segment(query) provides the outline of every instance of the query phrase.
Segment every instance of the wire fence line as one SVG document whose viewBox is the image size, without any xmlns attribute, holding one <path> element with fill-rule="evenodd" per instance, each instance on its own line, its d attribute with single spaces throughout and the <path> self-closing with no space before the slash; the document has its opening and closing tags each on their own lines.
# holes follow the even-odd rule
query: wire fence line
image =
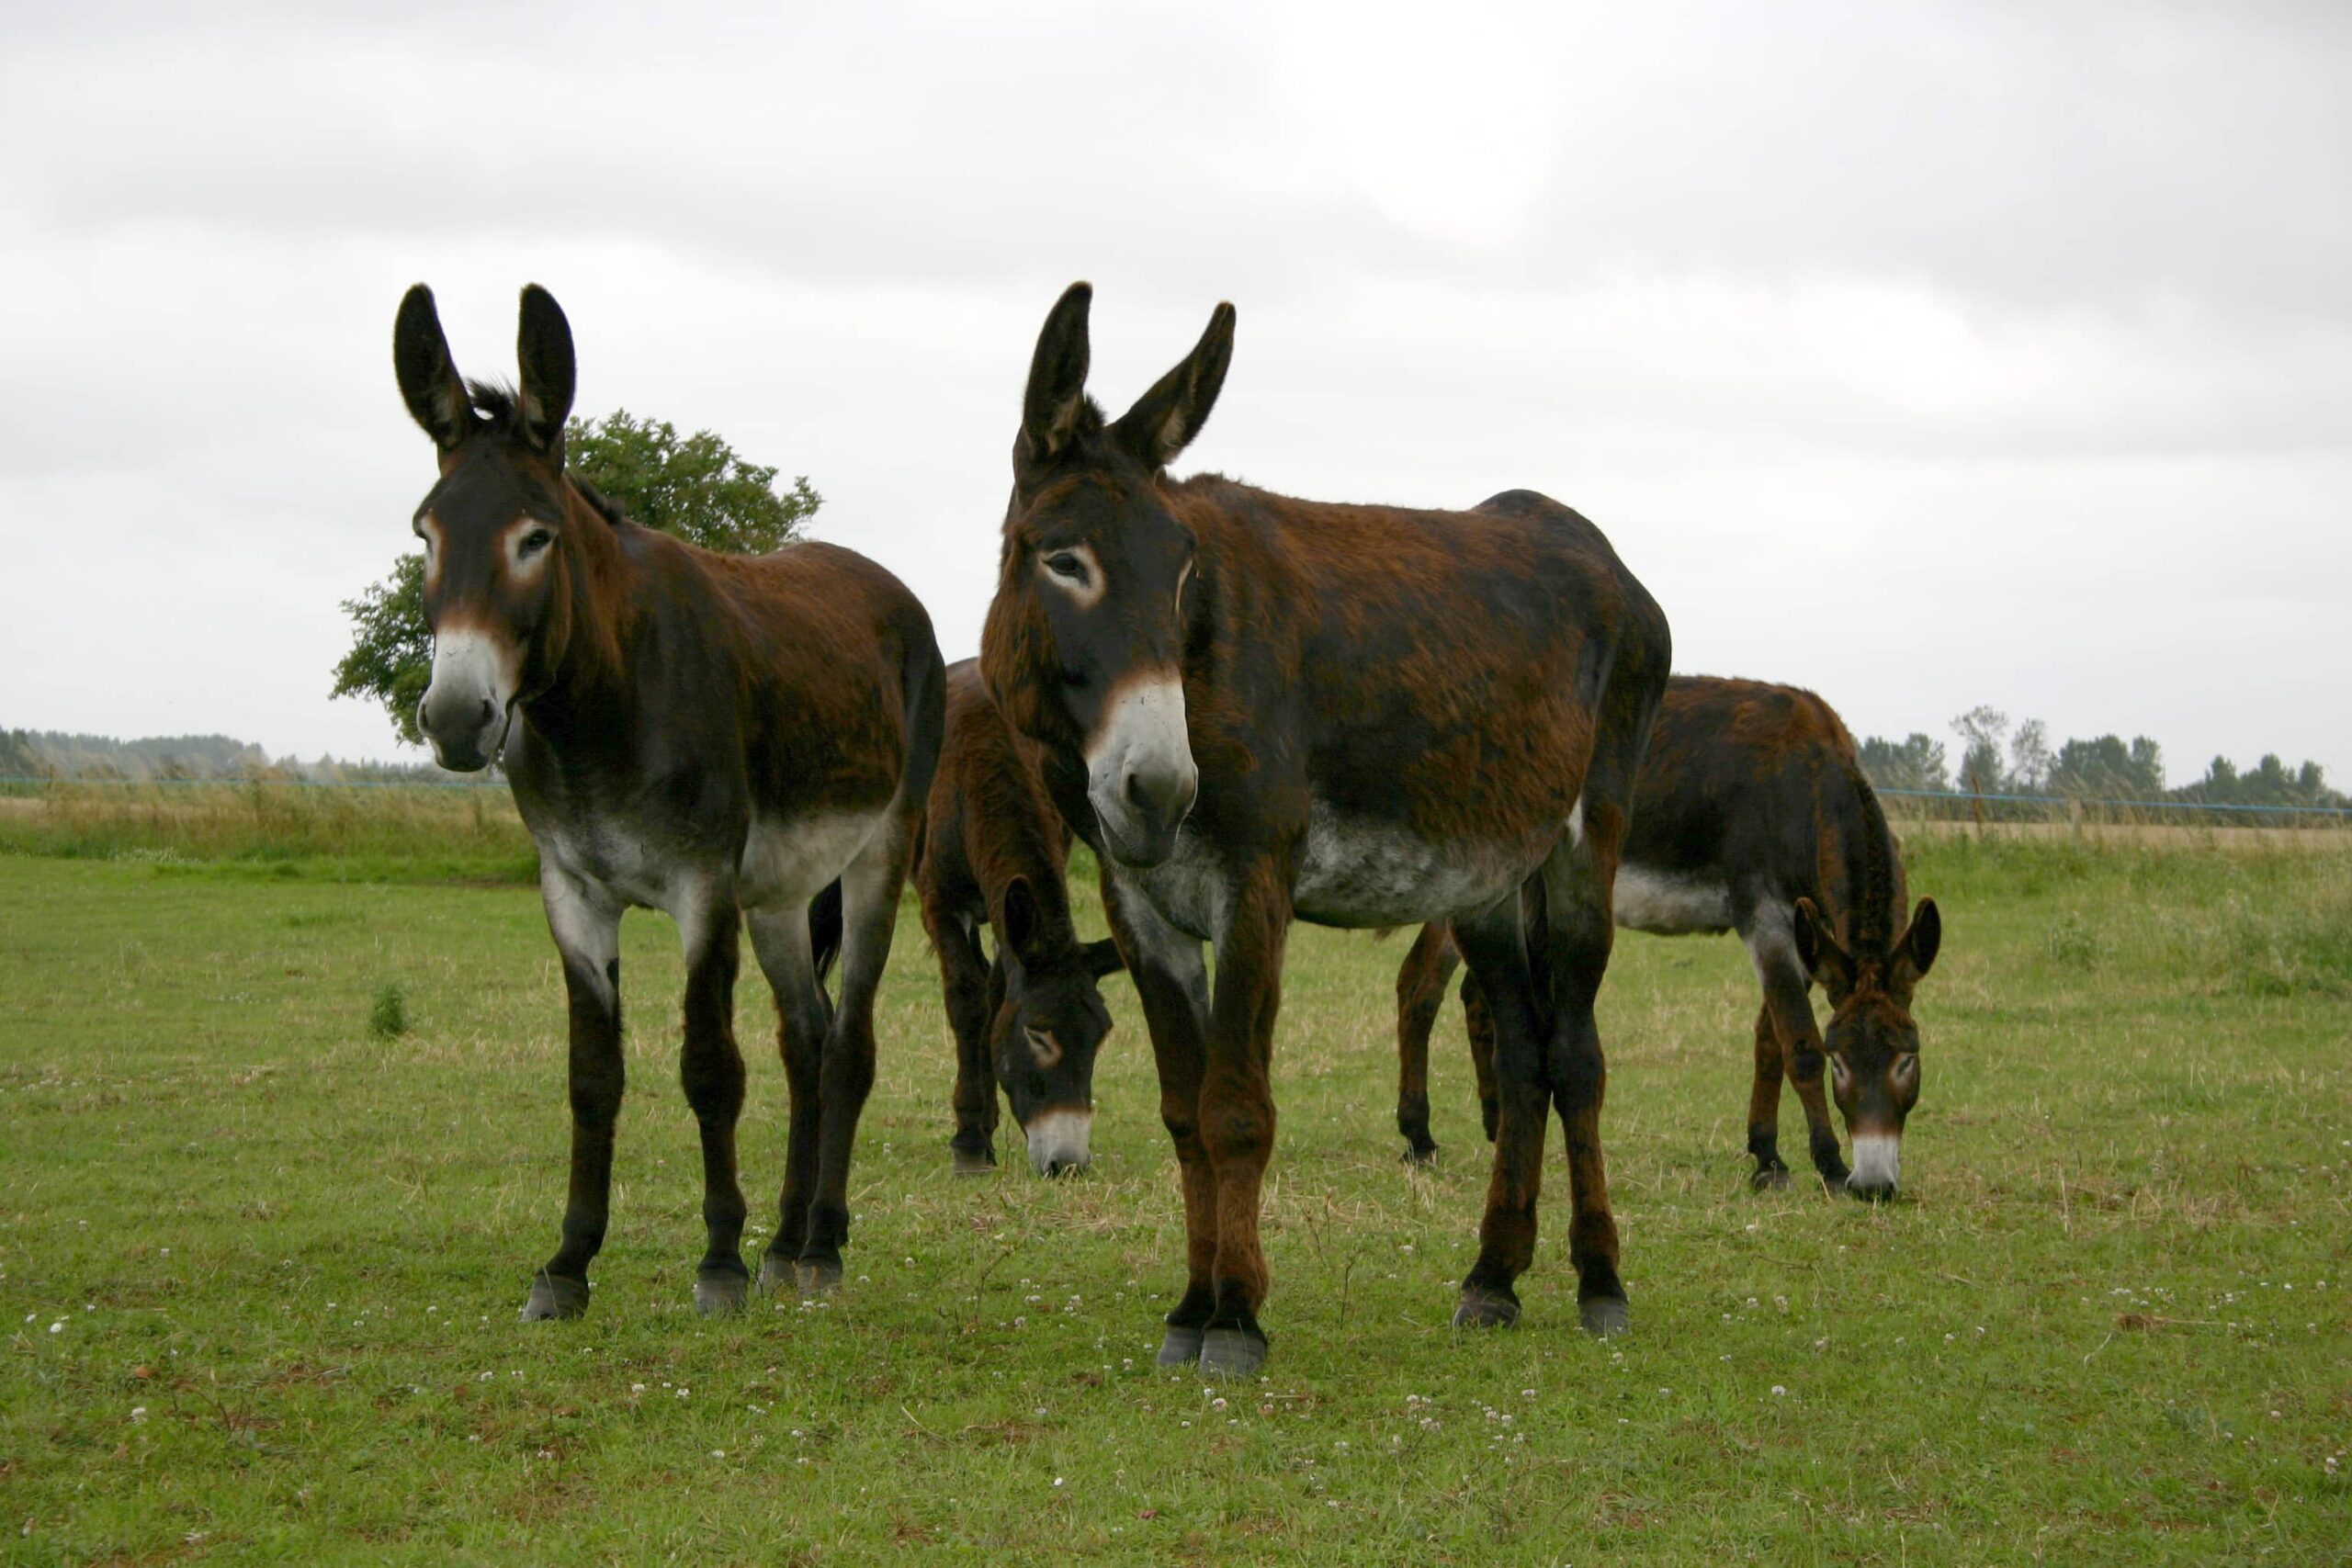
<svg viewBox="0 0 2352 1568">
<path fill-rule="evenodd" d="M 1945 803 L 1955 807 L 1980 804 L 2011 804 L 2057 807 L 2199 812 L 2211 814 L 2248 813 L 2352 818 L 2352 808 L 2345 807 L 2182 801 L 2114 800 L 2089 796 L 2026 795 L 1918 790 L 1874 786 L 1880 795 Z"/>
</svg>

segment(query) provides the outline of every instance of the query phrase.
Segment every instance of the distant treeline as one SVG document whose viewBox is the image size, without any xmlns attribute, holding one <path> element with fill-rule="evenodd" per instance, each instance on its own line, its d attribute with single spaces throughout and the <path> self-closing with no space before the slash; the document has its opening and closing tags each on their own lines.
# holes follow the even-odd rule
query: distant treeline
<svg viewBox="0 0 2352 1568">
<path fill-rule="evenodd" d="M 2006 715 L 1982 705 L 1951 722 L 1962 748 L 1956 771 L 1951 768 L 1945 745 L 1918 731 L 1899 741 L 1873 736 L 1860 741 L 1861 764 L 1879 788 L 2216 807 L 2352 807 L 2352 797 L 2327 786 L 2322 765 L 2307 760 L 2297 769 L 2289 769 L 2277 753 L 2265 754 L 2254 768 L 2242 771 L 2227 758 L 2215 756 L 2200 778 L 2178 787 L 2168 787 L 2162 750 L 2154 739 L 2141 735 L 2127 743 L 2117 735 L 2069 739 L 2053 750 L 2043 721 L 2030 718 L 2013 730 Z"/>
<path fill-rule="evenodd" d="M 80 781 L 172 782 L 262 779 L 308 783 L 442 783 L 460 778 L 429 763 L 402 764 L 376 761 L 342 761 L 325 755 L 309 762 L 294 757 L 272 759 L 260 746 L 219 734 L 146 738 L 130 740 L 85 734 L 10 729 L 0 731 L 0 778 Z"/>
</svg>

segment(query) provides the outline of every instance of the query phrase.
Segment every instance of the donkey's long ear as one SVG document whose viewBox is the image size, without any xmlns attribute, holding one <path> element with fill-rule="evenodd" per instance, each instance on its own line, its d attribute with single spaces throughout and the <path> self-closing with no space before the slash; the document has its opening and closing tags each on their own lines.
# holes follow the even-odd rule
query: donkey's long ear
<svg viewBox="0 0 2352 1568">
<path fill-rule="evenodd" d="M 1026 968 L 1034 965 L 1043 921 L 1032 886 L 1026 877 L 1017 874 L 1009 880 L 1001 897 L 1001 921 L 998 934 L 1001 952 L 1009 950 Z"/>
<path fill-rule="evenodd" d="M 1091 284 L 1082 281 L 1071 284 L 1050 312 L 1036 344 L 1024 397 L 1023 437 L 1030 461 L 1046 461 L 1062 452 L 1076 431 L 1085 404 L 1085 384 L 1090 364 L 1089 316 L 1091 296 Z"/>
<path fill-rule="evenodd" d="M 393 348 L 397 380 L 411 415 L 444 452 L 452 450 L 476 431 L 480 423 L 464 383 L 454 366 L 431 289 L 420 282 L 404 296 L 396 319 Z"/>
<path fill-rule="evenodd" d="M 520 433 L 526 444 L 551 456 L 560 467 L 564 424 L 575 395 L 576 367 L 573 343 L 567 319 L 553 297 L 537 284 L 530 284 L 521 291 L 517 355 L 520 371 Z"/>
<path fill-rule="evenodd" d="M 1145 394 L 1113 427 L 1114 434 L 1149 468 L 1163 468 L 1197 437 L 1216 400 L 1230 364 L 1237 313 L 1231 303 L 1219 303 L 1195 348 Z"/>
<path fill-rule="evenodd" d="M 1842 1000 L 1853 987 L 1856 968 L 1849 953 L 1840 945 L 1812 900 L 1802 897 L 1796 901 L 1793 913 L 1793 937 L 1800 962 L 1813 979 L 1822 985 L 1833 1001 Z"/>
<path fill-rule="evenodd" d="M 1929 971 L 1940 948 L 1940 915 L 1932 898 L 1922 898 L 1913 912 L 1910 922 L 1894 948 L 1891 976 L 1895 983 L 1907 987 Z"/>
</svg>

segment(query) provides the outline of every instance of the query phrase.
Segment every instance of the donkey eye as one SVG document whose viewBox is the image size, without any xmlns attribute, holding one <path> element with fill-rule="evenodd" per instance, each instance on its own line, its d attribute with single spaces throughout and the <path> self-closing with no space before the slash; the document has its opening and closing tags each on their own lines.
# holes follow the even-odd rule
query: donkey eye
<svg viewBox="0 0 2352 1568">
<path fill-rule="evenodd" d="M 542 527 L 532 530 L 521 540 L 519 553 L 526 558 L 547 548 L 552 542 L 554 536 L 550 530 Z"/>
<path fill-rule="evenodd" d="M 1044 561 L 1047 569 L 1055 574 L 1071 581 L 1082 583 L 1087 580 L 1087 570 L 1083 558 L 1073 551 L 1060 550 L 1047 556 Z"/>
</svg>

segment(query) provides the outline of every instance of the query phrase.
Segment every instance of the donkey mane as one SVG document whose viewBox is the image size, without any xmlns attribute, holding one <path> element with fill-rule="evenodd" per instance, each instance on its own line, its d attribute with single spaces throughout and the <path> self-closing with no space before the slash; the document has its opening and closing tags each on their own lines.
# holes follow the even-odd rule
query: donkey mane
<svg viewBox="0 0 2352 1568">
<path fill-rule="evenodd" d="M 475 412 L 484 418 L 486 433 L 504 439 L 521 432 L 520 393 L 509 385 L 470 378 L 466 386 Z M 622 507 L 593 485 L 577 468 L 567 466 L 564 475 L 595 512 L 608 523 L 616 526 L 630 522 Z"/>
<path fill-rule="evenodd" d="M 1883 964 L 1899 932 L 1894 929 L 1895 891 L 1892 835 L 1877 795 L 1857 765 L 1842 770 L 1862 814 L 1863 829 L 1860 835 L 1859 863 L 1849 867 L 1849 897 L 1847 905 L 1854 958 L 1864 964 Z"/>
</svg>

